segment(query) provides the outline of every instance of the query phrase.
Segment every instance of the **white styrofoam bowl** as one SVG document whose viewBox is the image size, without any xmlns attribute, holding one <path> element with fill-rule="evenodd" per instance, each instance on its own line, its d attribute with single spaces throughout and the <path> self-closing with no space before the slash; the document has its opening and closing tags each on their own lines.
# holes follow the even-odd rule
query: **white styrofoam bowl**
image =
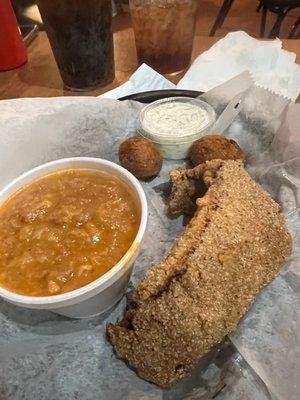
<svg viewBox="0 0 300 400">
<path fill-rule="evenodd" d="M 147 223 L 148 211 L 146 196 L 138 180 L 128 171 L 115 163 L 98 158 L 78 157 L 58 160 L 41 165 L 23 174 L 15 179 L 1 190 L 0 195 L 0 205 L 4 203 L 11 195 L 24 186 L 38 178 L 53 172 L 73 168 L 81 168 L 95 170 L 107 173 L 119 179 L 129 187 L 132 195 L 136 201 L 138 205 L 140 213 L 140 224 L 136 237 L 128 251 L 118 263 L 102 276 L 89 284 L 73 291 L 62 294 L 51 296 L 40 296 L 38 297 L 21 295 L 0 287 L 0 296 L 6 300 L 12 303 L 25 308 L 50 310 L 59 314 L 75 318 L 82 318 L 101 314 L 111 308 L 116 302 L 120 300 L 124 293 L 132 272 L 133 264 L 137 257 L 146 228 Z"/>
</svg>

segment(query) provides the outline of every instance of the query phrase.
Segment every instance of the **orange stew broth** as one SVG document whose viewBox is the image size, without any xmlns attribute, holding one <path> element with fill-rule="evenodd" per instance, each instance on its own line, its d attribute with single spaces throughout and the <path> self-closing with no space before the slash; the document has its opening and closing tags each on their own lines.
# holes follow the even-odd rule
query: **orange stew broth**
<svg viewBox="0 0 300 400">
<path fill-rule="evenodd" d="M 90 170 L 71 169 L 54 173 L 38 179 L 14 194 L 0 208 L 0 285 L 10 291 L 29 296 L 44 296 L 65 293 L 81 287 L 97 279 L 111 269 L 125 254 L 133 242 L 138 230 L 140 219 L 138 207 L 125 184 L 116 178 L 104 173 Z"/>
</svg>

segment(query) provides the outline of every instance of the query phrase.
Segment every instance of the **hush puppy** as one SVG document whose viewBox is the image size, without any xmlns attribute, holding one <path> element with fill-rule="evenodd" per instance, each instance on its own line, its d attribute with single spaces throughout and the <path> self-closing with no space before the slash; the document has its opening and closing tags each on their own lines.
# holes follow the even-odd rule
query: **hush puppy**
<svg viewBox="0 0 300 400">
<path fill-rule="evenodd" d="M 189 156 L 191 163 L 195 166 L 214 159 L 229 160 L 237 160 L 239 159 L 245 162 L 245 154 L 234 140 L 218 135 L 207 135 L 198 140 L 194 142 L 190 149 Z"/>
<path fill-rule="evenodd" d="M 139 178 L 146 178 L 158 175 L 162 167 L 162 158 L 158 150 L 152 142 L 146 139 L 139 137 L 135 136 L 126 140 L 120 145 L 119 152 L 119 158 L 120 164 L 134 175 Z"/>
</svg>

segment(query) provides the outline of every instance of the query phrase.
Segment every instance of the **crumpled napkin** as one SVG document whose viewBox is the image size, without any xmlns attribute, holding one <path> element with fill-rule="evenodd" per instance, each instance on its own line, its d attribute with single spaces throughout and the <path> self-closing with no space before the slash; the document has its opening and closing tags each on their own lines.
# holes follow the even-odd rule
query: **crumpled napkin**
<svg viewBox="0 0 300 400">
<path fill-rule="evenodd" d="M 229 33 L 225 38 L 221 39 L 207 51 L 200 55 L 193 63 L 185 75 L 180 81 L 177 88 L 204 91 L 209 90 L 225 82 L 248 69 L 255 83 L 255 84 L 294 101 L 298 96 L 300 92 L 300 66 L 295 63 L 296 58 L 296 54 L 282 49 L 282 43 L 279 39 L 264 41 L 253 38 L 244 32 L 240 31 Z M 126 83 L 101 96 L 111 98 L 117 98 L 139 92 L 160 89 L 170 89 L 177 87 L 146 64 L 142 64 Z"/>
<path fill-rule="evenodd" d="M 142 64 L 132 75 L 128 81 L 116 88 L 99 96 L 107 98 L 116 99 L 132 94 L 147 91 L 163 89 L 172 89 L 176 88 L 175 84 L 174 84 L 161 75 L 146 64 Z"/>
<path fill-rule="evenodd" d="M 296 54 L 282 49 L 282 42 L 278 39 L 267 41 L 259 40 L 252 37 L 242 31 L 228 33 L 224 38 L 220 40 L 207 51 L 202 54 L 195 60 L 190 68 L 178 84 L 178 88 L 205 91 L 209 90 L 228 80 L 246 70 L 250 72 L 255 83 L 257 85 L 293 100 L 297 98 L 300 92 L 300 66 L 295 63 L 296 58 Z"/>
</svg>

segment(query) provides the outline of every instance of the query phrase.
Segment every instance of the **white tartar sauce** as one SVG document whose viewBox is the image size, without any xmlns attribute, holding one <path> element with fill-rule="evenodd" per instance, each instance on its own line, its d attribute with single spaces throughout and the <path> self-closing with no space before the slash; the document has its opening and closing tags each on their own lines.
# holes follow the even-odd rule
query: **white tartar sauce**
<svg viewBox="0 0 300 400">
<path fill-rule="evenodd" d="M 144 115 L 143 122 L 144 128 L 156 135 L 171 136 L 181 137 L 196 133 L 201 130 L 211 121 L 207 111 L 199 106 L 191 102 L 186 103 L 173 101 L 174 102 L 163 103 L 147 110 Z"/>
</svg>

